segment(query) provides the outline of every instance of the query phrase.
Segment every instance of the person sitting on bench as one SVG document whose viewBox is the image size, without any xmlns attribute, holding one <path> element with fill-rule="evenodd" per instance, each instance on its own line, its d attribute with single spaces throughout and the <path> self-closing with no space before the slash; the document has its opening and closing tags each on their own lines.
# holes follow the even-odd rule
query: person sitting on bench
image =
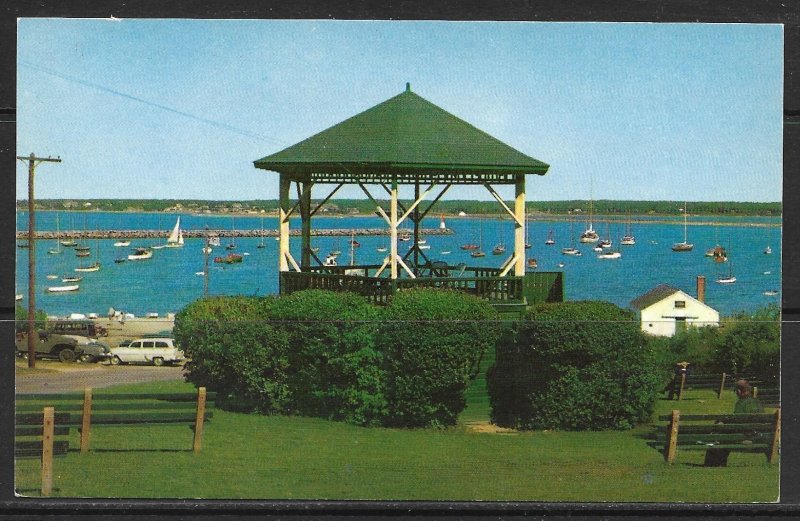
<svg viewBox="0 0 800 521">
<path fill-rule="evenodd" d="M 765 412 L 763 407 L 756 397 L 752 397 L 752 388 L 747 380 L 738 380 L 736 383 L 736 392 L 738 399 L 734 408 L 734 414 L 756 414 Z M 727 466 L 727 460 L 730 453 L 730 449 L 708 449 L 706 452 L 704 465 L 714 467 Z"/>
</svg>

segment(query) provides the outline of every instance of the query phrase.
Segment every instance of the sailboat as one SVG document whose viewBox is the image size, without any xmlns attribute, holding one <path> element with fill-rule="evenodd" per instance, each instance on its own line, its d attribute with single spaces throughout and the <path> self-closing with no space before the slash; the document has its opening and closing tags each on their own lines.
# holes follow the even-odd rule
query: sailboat
<svg viewBox="0 0 800 521">
<path fill-rule="evenodd" d="M 465 243 L 467 244 L 463 244 L 459 247 L 463 250 L 470 251 L 476 251 L 480 249 L 480 245 L 475 243 Z M 482 225 L 482 220 L 481 222 L 481 227 Z"/>
<path fill-rule="evenodd" d="M 768 255 L 772 254 L 772 249 L 770 245 L 768 244 L 764 250 L 763 254 Z M 768 238 L 768 242 L 772 241 L 771 240 L 771 228 L 768 228 L 768 233 L 769 237 Z"/>
<path fill-rule="evenodd" d="M 544 244 L 550 246 L 555 244 L 554 233 L 553 229 L 551 227 L 548 232 L 548 236 Z"/>
<path fill-rule="evenodd" d="M 529 249 L 531 248 L 531 244 L 529 240 L 529 222 L 527 214 L 526 213 L 525 220 L 525 242 L 524 247 L 525 249 Z"/>
<path fill-rule="evenodd" d="M 503 241 L 501 240 L 500 242 L 496 244 L 492 251 L 493 256 L 494 255 L 500 255 L 505 253 L 506 251 L 506 247 Z M 500 230 L 500 223 L 498 223 L 498 224 L 496 232 L 496 236 L 500 236 L 501 235 Z"/>
<path fill-rule="evenodd" d="M 572 242 L 572 246 L 564 248 L 562 248 L 561 253 L 565 255 L 581 256 L 582 254 L 578 249 L 574 247 L 574 241 L 575 243 L 574 235 L 573 231 L 574 219 L 570 218 L 570 235 Z"/>
<path fill-rule="evenodd" d="M 258 249 L 262 249 L 266 247 L 266 245 L 264 241 L 264 233 L 263 220 L 263 216 L 261 220 L 260 241 L 257 246 Z"/>
<path fill-rule="evenodd" d="M 61 245 L 58 240 L 58 239 L 56 239 L 55 244 L 55 248 L 48 249 L 48 254 L 62 254 Z M 57 213 L 57 232 L 56 237 L 61 234 L 60 233 L 59 217 Z"/>
<path fill-rule="evenodd" d="M 620 241 L 620 245 L 635 245 L 635 238 L 632 233 L 631 224 L 632 226 L 631 220 L 630 213 L 626 225 L 625 234 Z"/>
<path fill-rule="evenodd" d="M 688 211 L 687 204 L 685 201 L 684 208 L 684 241 L 682 242 L 673 244 L 672 251 L 677 252 L 687 252 L 693 250 L 693 244 L 688 243 L 687 228 L 687 219 Z"/>
<path fill-rule="evenodd" d="M 99 271 L 100 267 L 101 267 L 100 263 L 98 259 L 99 251 L 99 239 L 95 246 L 95 262 L 87 266 L 82 265 L 74 269 L 75 272 L 94 272 Z"/>
<path fill-rule="evenodd" d="M 227 250 L 231 250 L 236 248 L 235 235 L 235 218 L 232 217 L 232 236 L 231 241 L 226 247 Z"/>
<path fill-rule="evenodd" d="M 721 277 L 716 280 L 717 283 L 724 284 L 734 284 L 737 280 L 733 274 L 732 267 L 732 263 L 728 261 L 728 273 L 727 277 Z M 730 248 L 730 243 L 729 246 Z"/>
<path fill-rule="evenodd" d="M 737 278 L 733 275 L 732 268 L 732 263 L 728 263 L 729 268 L 727 277 L 722 277 L 717 279 L 716 282 L 722 284 L 732 284 L 736 282 Z"/>
<path fill-rule="evenodd" d="M 597 258 L 602 260 L 617 259 L 621 258 L 622 255 L 620 251 L 610 249 L 612 240 L 608 239 L 609 249 L 606 251 L 602 251 L 605 246 L 601 247 L 601 253 L 597 254 Z M 609 235 L 610 238 L 610 232 Z"/>
<path fill-rule="evenodd" d="M 360 244 L 354 238 L 354 234 L 351 234 L 350 247 L 350 266 L 354 266 L 355 264 L 355 248 L 360 247 Z"/>
<path fill-rule="evenodd" d="M 122 240 L 115 242 L 113 245 L 116 247 L 126 247 L 130 245 L 131 241 L 129 240 Z"/>
<path fill-rule="evenodd" d="M 76 241 L 72 239 L 64 239 L 66 240 L 61 240 L 59 241 L 62 246 L 69 247 L 73 247 L 77 245 L 77 241 Z M 72 226 L 72 218 L 70 218 L 70 223 Z"/>
<path fill-rule="evenodd" d="M 581 243 L 593 243 L 599 241 L 599 236 L 593 228 L 593 185 L 590 184 L 589 218 L 588 227 L 581 235 L 579 239 Z"/>
<path fill-rule="evenodd" d="M 180 226 L 180 216 L 178 216 L 176 223 L 167 239 L 166 247 L 171 248 L 176 248 L 184 246 L 184 240 Z"/>
<path fill-rule="evenodd" d="M 482 231 L 483 225 L 482 227 L 483 220 L 482 222 L 482 218 L 479 222 L 479 241 L 478 245 L 468 245 L 462 246 L 462 249 L 466 249 L 473 250 L 470 255 L 474 258 L 485 257 L 486 254 L 482 251 Z M 465 248 L 465 246 L 469 246 L 469 248 Z"/>
</svg>

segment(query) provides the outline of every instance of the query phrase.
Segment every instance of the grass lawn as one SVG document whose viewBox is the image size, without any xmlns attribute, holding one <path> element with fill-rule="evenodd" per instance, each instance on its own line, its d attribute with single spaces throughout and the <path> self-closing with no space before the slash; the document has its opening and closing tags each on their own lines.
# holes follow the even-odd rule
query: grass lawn
<svg viewBox="0 0 800 521">
<path fill-rule="evenodd" d="M 92 452 L 83 456 L 74 451 L 54 461 L 54 497 L 160 498 L 444 500 L 479 500 L 615 502 L 768 502 L 778 500 L 779 466 L 770 466 L 763 455 L 732 453 L 728 468 L 702 468 L 703 451 L 679 452 L 675 465 L 664 464 L 661 454 L 648 446 L 641 436 L 649 427 L 622 432 L 612 431 L 586 433 L 548 432 L 493 434 L 473 432 L 467 425 L 485 419 L 489 407 L 474 394 L 459 426 L 444 431 L 361 428 L 324 420 L 295 417 L 268 417 L 215 410 L 213 420 L 206 425 L 202 453 L 191 453 L 192 431 L 186 426 L 140 427 L 99 427 L 92 430 Z M 657 414 L 665 414 L 678 403 L 682 412 L 712 413 L 733 411 L 733 393 L 718 401 L 713 392 L 690 392 L 682 402 L 659 400 Z M 18 460 L 17 487 L 19 494 L 36 496 L 39 490 L 38 460 Z M 192 390 L 191 386 L 180 381 L 121 386 L 104 392 L 163 392 Z M 78 433 L 71 435 L 70 446 L 78 450 Z"/>
</svg>

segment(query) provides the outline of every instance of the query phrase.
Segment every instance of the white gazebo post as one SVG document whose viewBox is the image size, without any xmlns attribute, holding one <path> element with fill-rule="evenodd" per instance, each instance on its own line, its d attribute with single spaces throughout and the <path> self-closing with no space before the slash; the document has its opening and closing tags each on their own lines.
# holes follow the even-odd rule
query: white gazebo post
<svg viewBox="0 0 800 521">
<path fill-rule="evenodd" d="M 517 174 L 515 181 L 515 220 L 514 253 L 515 257 L 514 276 L 525 276 L 525 216 L 525 178 L 524 174 Z"/>
<path fill-rule="evenodd" d="M 397 231 L 398 223 L 398 184 L 396 179 L 392 180 L 390 199 L 390 279 L 393 281 L 398 278 L 398 235 Z"/>
<path fill-rule="evenodd" d="M 279 184 L 279 271 L 284 272 L 289 271 L 288 257 L 289 251 L 289 235 L 290 229 L 289 220 L 290 206 L 289 194 L 291 181 L 288 178 L 286 174 L 281 174 Z"/>
</svg>

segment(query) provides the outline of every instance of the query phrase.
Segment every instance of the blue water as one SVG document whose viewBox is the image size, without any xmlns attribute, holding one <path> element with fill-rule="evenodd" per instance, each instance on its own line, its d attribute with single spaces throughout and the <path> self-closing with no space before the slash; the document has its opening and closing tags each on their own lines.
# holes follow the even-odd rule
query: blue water
<svg viewBox="0 0 800 521">
<path fill-rule="evenodd" d="M 528 257 L 537 258 L 539 271 L 564 271 L 566 296 L 569 300 L 602 299 L 627 308 L 630 301 L 662 282 L 695 294 L 696 275 L 706 275 L 706 302 L 724 315 L 755 310 L 768 304 L 780 302 L 781 274 L 780 227 L 746 227 L 746 223 L 780 222 L 771 218 L 740 218 L 729 221 L 740 226 L 689 226 L 689 239 L 696 247 L 689 253 L 673 253 L 670 245 L 683 240 L 683 226 L 657 223 L 632 225 L 637 245 L 620 247 L 622 259 L 598 260 L 590 245 L 574 244 L 585 253 L 582 257 L 562 256 L 560 248 L 572 245 L 570 230 L 575 237 L 584 229 L 585 222 L 530 222 Z M 94 259 L 96 249 L 103 268 L 95 273 L 83 273 L 80 292 L 51 295 L 44 288 L 64 283 L 45 276 L 70 274 L 80 261 L 69 247 L 60 255 L 49 255 L 47 250 L 55 246 L 54 240 L 37 242 L 36 306 L 52 315 L 66 315 L 73 312 L 105 314 L 109 307 L 142 315 L 148 312 L 173 313 L 203 295 L 203 277 L 195 274 L 204 269 L 203 240 L 187 238 L 185 248 L 155 250 L 152 260 L 116 264 L 113 259 L 130 254 L 130 248 L 161 243 L 165 240 L 133 239 L 129 248 L 113 247 L 114 240 L 88 241 Z M 451 218 L 446 222 L 455 235 L 427 237 L 432 249 L 424 251 L 431 259 L 477 266 L 499 266 L 506 257 L 491 255 L 491 250 L 497 242 L 505 242 L 509 255 L 513 247 L 513 226 L 510 221 Z M 277 241 L 267 237 L 265 249 L 257 249 L 258 238 L 237 238 L 237 253 L 246 254 L 241 265 L 210 265 L 210 295 L 265 295 L 278 293 Z M 126 213 L 59 213 L 59 229 L 100 230 L 171 229 L 177 215 Z M 235 217 L 181 214 L 182 229 L 261 229 L 262 217 Z M 313 228 L 382 228 L 383 220 L 376 217 L 314 217 Z M 385 254 L 376 252 L 377 247 L 387 245 L 387 237 L 371 236 L 358 238 L 362 245 L 356 252 L 355 263 L 380 264 Z M 313 236 L 311 245 L 320 247 L 320 256 L 333 249 L 341 249 L 340 264 L 350 263 L 348 240 Z M 27 249 L 17 249 L 16 292 L 27 294 Z M 717 264 L 703 254 L 718 243 L 727 249 L 731 263 Z M 56 212 L 37 212 L 37 230 L 56 230 Z M 617 243 L 624 230 L 624 220 L 609 226 L 596 222 L 595 227 L 603 237 L 608 232 Z M 478 241 L 482 231 L 484 258 L 473 259 L 459 245 Z M 729 268 L 738 279 L 734 285 L 721 285 L 714 280 L 729 273 Z M 299 259 L 300 238 L 291 238 L 292 255 Z M 263 228 L 275 230 L 277 217 L 264 217 Z M 555 234 L 556 246 L 544 246 L 550 228 Z M 423 227 L 436 228 L 440 220 L 436 217 L 424 220 Z M 27 214 L 17 213 L 18 229 L 25 229 Z M 779 290 L 778 296 L 764 296 L 765 290 Z M 773 255 L 762 253 L 767 244 L 772 247 Z M 212 255 L 224 255 L 224 248 L 217 248 Z M 299 229 L 299 220 L 293 221 L 292 228 Z M 400 243 L 402 253 L 409 243 Z"/>
</svg>

